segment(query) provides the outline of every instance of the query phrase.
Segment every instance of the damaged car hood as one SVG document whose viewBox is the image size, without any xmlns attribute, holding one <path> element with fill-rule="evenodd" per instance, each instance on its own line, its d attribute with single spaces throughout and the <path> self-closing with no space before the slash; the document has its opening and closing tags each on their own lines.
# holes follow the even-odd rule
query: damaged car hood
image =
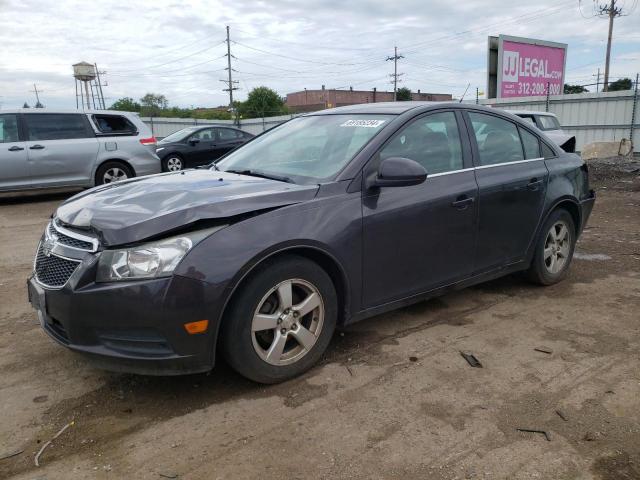
<svg viewBox="0 0 640 480">
<path fill-rule="evenodd" d="M 221 219 L 254 211 L 275 208 L 302 202 L 314 198 L 319 185 L 298 185 L 269 179 L 205 169 L 198 169 L 134 179 L 93 189 L 70 198 L 57 209 L 56 216 L 60 222 L 72 227 L 91 230 L 98 234 L 103 244 L 109 246 L 131 243 L 186 226 L 200 220 Z"/>
</svg>

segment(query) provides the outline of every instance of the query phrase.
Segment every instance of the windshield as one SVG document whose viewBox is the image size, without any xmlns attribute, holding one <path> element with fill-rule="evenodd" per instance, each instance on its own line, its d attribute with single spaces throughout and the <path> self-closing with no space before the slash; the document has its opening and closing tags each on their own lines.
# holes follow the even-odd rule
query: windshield
<svg viewBox="0 0 640 480">
<path fill-rule="evenodd" d="M 258 137 L 221 160 L 217 165 L 220 170 L 227 171 L 255 173 L 289 179 L 298 183 L 314 182 L 333 177 L 354 157 L 356 153 L 394 118 L 390 115 L 348 115 L 325 115 L 300 117 L 285 123 Z"/>
<path fill-rule="evenodd" d="M 192 127 L 188 127 L 180 130 L 162 139 L 157 143 L 169 143 L 183 140 L 197 128 Z"/>
</svg>

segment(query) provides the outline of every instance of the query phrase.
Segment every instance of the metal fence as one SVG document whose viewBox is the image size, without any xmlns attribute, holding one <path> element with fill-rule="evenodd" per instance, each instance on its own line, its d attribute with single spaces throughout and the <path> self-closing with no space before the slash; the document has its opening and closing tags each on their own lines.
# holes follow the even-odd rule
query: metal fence
<svg viewBox="0 0 640 480">
<path fill-rule="evenodd" d="M 154 135 L 159 138 L 163 138 L 183 128 L 192 126 L 201 125 L 235 126 L 234 122 L 230 120 L 207 120 L 188 118 L 143 117 L 141 117 L 142 121 L 150 127 Z M 297 115 L 287 115 L 283 116 L 248 119 L 244 119 L 240 120 L 240 128 L 252 134 L 258 134 L 275 126 L 296 116 Z"/>
<path fill-rule="evenodd" d="M 564 95 L 545 97 L 528 97 L 524 98 L 481 100 L 480 103 L 507 110 L 521 110 L 548 111 L 556 114 L 564 130 L 568 133 L 576 136 L 576 150 L 580 152 L 583 146 L 596 141 L 619 141 L 624 138 L 632 140 L 634 128 L 636 135 L 633 152 L 640 152 L 640 124 L 636 123 L 640 119 L 638 91 L 634 90 Z M 143 121 L 152 129 L 154 135 L 160 139 L 188 126 L 201 125 L 233 125 L 232 120 L 205 120 L 186 118 L 141 117 Z M 240 128 L 254 134 L 258 134 L 294 117 L 295 114 L 275 117 L 244 119 L 240 120 Z"/>
<path fill-rule="evenodd" d="M 633 136 L 632 129 L 635 130 L 634 152 L 640 152 L 640 124 L 638 124 L 638 94 L 637 90 L 549 96 L 547 105 L 547 97 L 533 97 L 509 99 L 496 99 L 480 101 L 480 103 L 507 110 L 521 110 L 548 111 L 557 115 L 563 129 L 568 133 L 576 136 L 576 150 L 580 152 L 583 146 L 593 142 L 602 141 L 619 141 L 624 138 L 630 140 Z M 634 107 L 636 111 L 634 117 Z"/>
</svg>

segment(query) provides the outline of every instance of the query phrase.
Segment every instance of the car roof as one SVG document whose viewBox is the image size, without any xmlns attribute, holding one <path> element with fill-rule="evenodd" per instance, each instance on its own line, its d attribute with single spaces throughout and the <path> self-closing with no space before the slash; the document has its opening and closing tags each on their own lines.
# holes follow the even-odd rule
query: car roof
<svg viewBox="0 0 640 480">
<path fill-rule="evenodd" d="M 307 113 L 303 116 L 346 114 L 386 114 L 399 115 L 410 111 L 417 110 L 421 112 L 444 107 L 448 108 L 476 110 L 490 112 L 494 112 L 497 110 L 486 106 L 467 103 L 462 103 L 455 101 L 434 101 L 430 102 L 424 101 L 398 101 L 396 102 L 390 102 L 368 103 L 340 107 Z M 500 113 L 511 113 L 511 111 L 501 110 Z"/>
<path fill-rule="evenodd" d="M 0 113 L 4 114 L 9 113 L 22 113 L 45 114 L 108 114 L 121 115 L 125 114 L 130 115 L 140 115 L 136 112 L 132 112 L 112 110 L 100 110 L 90 109 L 86 110 L 72 109 L 37 108 L 36 108 L 18 108 L 14 109 L 0 109 Z"/>
<path fill-rule="evenodd" d="M 547 116 L 551 116 L 555 117 L 556 116 L 554 113 L 541 111 L 521 110 L 506 110 L 506 111 L 515 115 L 536 115 Z"/>
</svg>

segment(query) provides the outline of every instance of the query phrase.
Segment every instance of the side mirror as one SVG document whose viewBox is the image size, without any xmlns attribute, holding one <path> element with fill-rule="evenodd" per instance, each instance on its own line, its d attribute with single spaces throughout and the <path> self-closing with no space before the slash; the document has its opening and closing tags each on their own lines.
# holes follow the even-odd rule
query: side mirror
<svg viewBox="0 0 640 480">
<path fill-rule="evenodd" d="M 423 183 L 427 177 L 427 173 L 423 166 L 411 159 L 400 157 L 391 157 L 382 160 L 378 169 L 377 175 L 369 180 L 367 187 L 389 187 L 417 185 Z"/>
<path fill-rule="evenodd" d="M 192 147 L 200 142 L 200 139 L 198 138 L 193 138 L 189 140 L 189 143 Z"/>
</svg>

